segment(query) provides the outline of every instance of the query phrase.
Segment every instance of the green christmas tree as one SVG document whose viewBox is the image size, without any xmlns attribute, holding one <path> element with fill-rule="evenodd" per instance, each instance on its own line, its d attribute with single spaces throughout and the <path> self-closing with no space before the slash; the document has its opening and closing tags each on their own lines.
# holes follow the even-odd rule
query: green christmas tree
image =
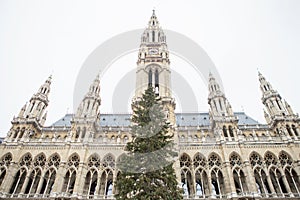
<svg viewBox="0 0 300 200">
<path fill-rule="evenodd" d="M 161 199 L 168 200 L 176 200 L 183 199 L 182 194 L 182 189 L 179 188 L 175 173 L 173 166 L 174 160 L 177 156 L 177 154 L 174 150 L 173 136 L 169 131 L 170 126 L 166 119 L 161 107 L 159 99 L 155 94 L 153 88 L 149 87 L 145 92 L 140 100 L 133 105 L 132 128 L 131 126 L 132 141 L 127 143 L 125 149 L 126 153 L 121 156 L 117 162 L 117 166 L 120 171 L 116 183 L 116 192 L 115 196 L 117 200 L 124 200 L 128 199 L 141 200 L 157 200 Z"/>
</svg>

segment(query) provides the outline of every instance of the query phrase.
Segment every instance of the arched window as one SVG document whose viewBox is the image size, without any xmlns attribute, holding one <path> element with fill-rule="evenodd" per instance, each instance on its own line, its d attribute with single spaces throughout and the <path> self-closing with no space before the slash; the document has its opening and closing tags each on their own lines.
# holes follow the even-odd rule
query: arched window
<svg viewBox="0 0 300 200">
<path fill-rule="evenodd" d="M 10 189 L 10 194 L 19 194 L 24 183 L 26 178 L 27 173 L 27 169 L 25 167 L 21 167 L 16 174 L 14 178 L 14 181 Z"/>
<path fill-rule="evenodd" d="M 194 186 L 193 184 L 191 168 L 192 167 L 191 163 L 192 164 L 190 157 L 186 154 L 183 154 L 180 158 L 181 177 L 181 179 L 182 187 L 184 191 L 184 195 L 187 196 L 192 196 L 195 194 L 194 190 Z"/>
<path fill-rule="evenodd" d="M 288 183 L 291 191 L 294 195 L 299 196 L 300 196 L 300 182 L 299 177 L 293 167 L 293 160 L 290 155 L 283 151 L 279 153 L 279 160 L 282 167 L 284 171 L 285 176 Z"/>
<path fill-rule="evenodd" d="M 294 133 L 296 136 L 300 136 L 297 129 L 295 125 L 293 123 L 292 128 L 292 129 Z"/>
<path fill-rule="evenodd" d="M 155 71 L 155 94 L 158 95 L 159 93 L 159 73 L 157 69 Z"/>
<path fill-rule="evenodd" d="M 81 130 L 79 126 L 76 131 L 75 138 L 76 139 L 78 139 L 80 135 L 80 130 Z"/>
<path fill-rule="evenodd" d="M 21 139 L 23 136 L 25 131 L 25 127 L 24 126 L 21 130 L 19 137 Z"/>
<path fill-rule="evenodd" d="M 152 31 L 152 42 L 155 42 L 155 31 Z M 154 26 L 154 22 L 153 20 L 153 24 Z"/>
<path fill-rule="evenodd" d="M 274 188 L 278 196 L 284 196 L 284 193 L 288 193 L 287 192 L 286 188 L 283 182 L 283 177 L 278 168 L 274 166 L 272 166 L 269 170 L 269 174 Z"/>
<path fill-rule="evenodd" d="M 68 194 L 69 195 L 73 194 L 74 186 L 75 184 L 77 171 L 79 164 L 80 161 L 78 156 L 76 154 L 70 156 L 67 163 L 68 167 L 68 169 L 64 178 L 64 182 L 62 191 Z"/>
<path fill-rule="evenodd" d="M 115 167 L 115 159 L 113 155 L 109 154 L 102 159 L 101 165 L 104 170 L 101 175 L 100 179 L 100 183 L 99 194 L 105 197 L 108 197 L 112 195 L 113 183 L 113 171 Z"/>
<path fill-rule="evenodd" d="M 38 167 L 37 167 L 33 169 L 30 174 L 29 177 L 28 183 L 25 191 L 25 194 L 30 194 L 30 196 L 33 196 L 36 192 L 37 188 L 41 178 L 41 169 Z"/>
<path fill-rule="evenodd" d="M 152 87 L 152 69 L 150 69 L 148 75 L 148 87 Z"/>
<path fill-rule="evenodd" d="M 195 195 L 199 198 L 204 198 L 210 195 L 209 190 L 208 184 L 209 184 L 208 178 L 207 174 L 205 170 L 207 165 L 207 162 L 204 156 L 198 153 L 197 153 L 194 158 L 193 161 L 195 172 L 195 178 L 196 190 Z"/>
<path fill-rule="evenodd" d="M 234 137 L 233 129 L 231 125 L 229 127 L 229 133 L 230 137 Z"/>
<path fill-rule="evenodd" d="M 74 169 L 73 167 L 68 169 L 66 174 L 64 178 L 64 182 L 62 191 L 68 194 L 69 195 L 73 194 L 74 187 L 76 179 L 76 169 Z"/>
<path fill-rule="evenodd" d="M 104 170 L 101 176 L 100 181 L 100 189 L 99 194 L 104 196 L 105 197 L 113 196 L 112 195 L 113 178 L 113 171 L 111 169 L 107 169 L 105 170 Z"/>
<path fill-rule="evenodd" d="M 16 138 L 20 130 L 19 126 L 14 132 L 12 135 L 12 138 Z"/>
<path fill-rule="evenodd" d="M 86 132 L 86 127 L 83 127 L 82 133 L 81 136 L 82 139 L 85 138 Z"/>
<path fill-rule="evenodd" d="M 84 186 L 84 193 L 88 195 L 88 198 L 90 198 L 94 196 L 95 194 L 97 183 L 98 173 L 96 169 L 92 168 L 93 169 L 90 169 L 87 173 Z"/>
<path fill-rule="evenodd" d="M 242 169 L 243 166 L 242 165 L 241 157 L 235 153 L 233 153 L 230 157 L 229 159 L 233 174 L 234 184 L 235 184 L 236 192 L 237 194 L 242 195 L 247 192 L 248 192 L 248 190 L 246 178 Z"/>
<path fill-rule="evenodd" d="M 12 160 L 12 156 L 11 153 L 9 153 L 5 154 L 1 159 L 0 164 L 0 187 L 2 184 L 4 179 L 7 172 L 6 172 Z"/>
<path fill-rule="evenodd" d="M 109 154 L 107 155 L 103 158 L 102 163 L 103 168 L 110 168 L 114 169 L 115 167 L 115 160 L 113 156 Z"/>
<path fill-rule="evenodd" d="M 56 177 L 56 171 L 54 167 L 50 167 L 52 168 L 49 168 L 46 172 L 44 176 L 44 180 L 43 183 L 40 193 L 40 195 L 41 193 L 43 197 L 48 197 L 50 193 L 52 190 L 53 185 Z"/>
<path fill-rule="evenodd" d="M 50 156 L 46 164 L 47 169 L 48 168 L 44 176 L 44 178 L 41 190 L 40 191 L 40 195 L 41 193 L 43 197 L 48 197 L 50 193 L 52 190 L 53 185 L 56 177 L 56 172 L 60 164 L 60 157 L 56 154 L 54 154 Z"/>
<path fill-rule="evenodd" d="M 225 125 L 223 127 L 223 133 L 224 137 L 228 137 L 227 129 Z"/>
<path fill-rule="evenodd" d="M 256 183 L 258 193 L 262 195 L 264 197 L 269 196 L 267 195 L 272 193 L 271 192 L 267 179 L 267 176 L 264 170 L 263 169 L 263 161 L 261 156 L 255 152 L 254 152 L 250 154 L 250 158 L 249 158 L 251 166 L 252 166 Z"/>
<path fill-rule="evenodd" d="M 225 194 L 225 188 L 223 175 L 220 168 L 221 166 L 221 160 L 219 156 L 217 154 L 213 153 L 208 157 L 208 165 L 211 170 L 211 183 L 212 193 L 215 197 L 220 198 Z"/>
<path fill-rule="evenodd" d="M 16 194 L 20 193 L 21 190 L 26 178 L 27 172 L 27 171 L 31 165 L 32 161 L 32 156 L 28 153 L 27 153 L 20 159 L 19 164 L 20 168 L 17 172 L 14 178 L 14 181 L 10 189 L 10 193 L 12 194 Z"/>
<path fill-rule="evenodd" d="M 293 137 L 293 134 L 289 125 L 286 125 L 287 133 L 288 131 L 289 136 Z"/>
<path fill-rule="evenodd" d="M 45 166 L 46 162 L 46 158 L 44 154 L 42 153 L 38 155 L 37 155 L 34 160 L 33 163 L 33 167 L 34 167 L 29 176 L 29 177 L 25 191 L 25 194 L 30 194 L 32 197 L 36 192 L 37 188 L 41 178 L 41 171 Z"/>
</svg>

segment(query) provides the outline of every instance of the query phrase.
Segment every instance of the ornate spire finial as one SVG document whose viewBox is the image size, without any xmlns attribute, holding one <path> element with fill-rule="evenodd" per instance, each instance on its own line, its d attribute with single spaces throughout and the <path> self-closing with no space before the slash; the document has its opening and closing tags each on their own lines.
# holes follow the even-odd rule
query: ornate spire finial
<svg viewBox="0 0 300 200">
<path fill-rule="evenodd" d="M 153 11 L 152 16 L 155 16 L 155 6 L 152 11 Z"/>
</svg>

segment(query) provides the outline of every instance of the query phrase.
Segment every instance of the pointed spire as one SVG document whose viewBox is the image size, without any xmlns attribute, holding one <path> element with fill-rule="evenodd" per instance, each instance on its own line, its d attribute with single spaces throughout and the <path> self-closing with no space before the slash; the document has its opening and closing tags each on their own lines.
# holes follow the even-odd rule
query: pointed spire
<svg viewBox="0 0 300 200">
<path fill-rule="evenodd" d="M 24 116 L 25 110 L 26 112 L 27 103 L 27 101 L 25 104 L 21 109 L 18 116 L 19 118 L 23 118 Z"/>
<path fill-rule="evenodd" d="M 161 27 L 160 28 L 159 22 L 156 16 L 155 11 L 154 9 L 153 12 L 148 23 L 148 24 L 147 28 L 143 32 L 141 40 L 142 44 L 154 44 L 152 43 L 161 44 L 165 44 L 166 42 L 166 38 L 164 33 Z"/>
<path fill-rule="evenodd" d="M 99 112 L 99 108 L 101 104 L 100 91 L 100 76 L 98 73 L 96 77 L 94 80 L 91 85 L 90 84 L 89 90 L 81 102 L 77 109 L 77 111 L 75 115 L 76 118 L 89 118 L 93 120 L 98 116 Z"/>
<path fill-rule="evenodd" d="M 93 82 L 90 86 L 88 94 L 90 96 L 99 96 L 100 94 L 100 77 L 98 73 L 97 75 Z"/>
<path fill-rule="evenodd" d="M 215 93 L 219 93 L 219 94 L 223 92 L 220 90 L 220 87 L 218 82 L 217 82 L 215 78 L 211 72 L 209 72 L 209 80 L 208 78 L 209 82 L 208 87 L 210 94 Z"/>
<path fill-rule="evenodd" d="M 287 112 L 288 110 L 289 115 L 294 115 L 293 111 L 291 107 L 287 102 L 288 101 L 284 100 L 285 105 Z"/>
<path fill-rule="evenodd" d="M 260 83 L 261 92 L 262 90 L 263 94 L 270 92 L 275 92 L 272 87 L 271 85 L 259 71 L 258 70 L 258 74 Z"/>
<path fill-rule="evenodd" d="M 41 95 L 46 97 L 47 100 L 50 91 L 50 87 L 52 79 L 52 75 L 50 75 L 46 80 L 42 86 L 41 84 L 41 86 L 36 94 L 36 95 L 40 96 Z"/>
</svg>

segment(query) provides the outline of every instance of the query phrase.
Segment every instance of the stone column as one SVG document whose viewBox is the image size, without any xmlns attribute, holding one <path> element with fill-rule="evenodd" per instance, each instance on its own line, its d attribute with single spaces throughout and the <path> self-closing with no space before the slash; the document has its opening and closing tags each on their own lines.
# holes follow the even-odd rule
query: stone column
<svg viewBox="0 0 300 200">
<path fill-rule="evenodd" d="M 259 196 L 258 193 L 258 189 L 256 185 L 256 182 L 252 168 L 248 160 L 245 160 L 244 165 L 245 165 L 244 170 L 246 177 L 248 192 L 254 195 L 255 196 Z"/>
<path fill-rule="evenodd" d="M 53 183 L 53 187 L 50 195 L 51 197 L 55 197 L 59 195 L 60 193 L 61 195 L 63 185 L 64 183 L 64 178 L 66 174 L 65 163 L 61 162 L 58 168 L 54 184 Z"/>
<path fill-rule="evenodd" d="M 81 162 L 79 165 L 77 172 L 77 177 L 75 182 L 73 196 L 81 197 L 83 193 L 83 189 L 84 185 L 87 172 L 87 170 L 84 164 L 84 163 Z"/>
<path fill-rule="evenodd" d="M 25 192 L 27 186 L 30 179 L 30 171 L 29 169 L 27 174 L 26 172 L 26 177 L 24 182 L 21 188 L 21 190 L 18 196 L 21 197 Z"/>
<path fill-rule="evenodd" d="M 225 161 L 223 165 L 224 167 L 224 169 L 222 170 L 224 178 L 225 190 L 226 195 L 232 197 L 232 196 L 236 196 L 236 191 L 235 187 L 234 182 L 232 171 L 230 164 L 228 161 Z"/>
<path fill-rule="evenodd" d="M 36 192 L 35 197 L 39 197 L 41 195 L 39 195 L 41 191 L 43 185 L 45 173 L 45 170 L 43 170 L 41 174 L 41 178 L 40 178 Z"/>
<path fill-rule="evenodd" d="M 269 187 L 271 191 L 271 195 L 274 197 L 278 196 L 277 195 L 277 194 L 274 188 L 270 177 L 268 173 L 267 178 L 267 180 Z"/>
<path fill-rule="evenodd" d="M 10 191 L 10 189 L 14 181 L 16 173 L 17 173 L 18 169 L 18 164 L 14 162 L 11 162 L 11 163 L 8 168 L 6 173 L 5 178 L 2 183 L 1 186 L 1 190 L 4 194 L 8 194 Z"/>
<path fill-rule="evenodd" d="M 100 195 L 100 182 L 102 173 L 100 173 L 100 170 L 97 174 L 97 184 L 95 190 L 95 196 L 96 200 L 97 198 L 101 198 Z"/>
<path fill-rule="evenodd" d="M 208 183 L 208 187 L 209 191 L 208 198 L 209 198 L 213 197 L 212 190 L 212 188 L 211 181 L 212 183 L 211 178 L 211 173 L 207 173 Z M 210 170 L 207 171 L 210 172 Z"/>
</svg>

